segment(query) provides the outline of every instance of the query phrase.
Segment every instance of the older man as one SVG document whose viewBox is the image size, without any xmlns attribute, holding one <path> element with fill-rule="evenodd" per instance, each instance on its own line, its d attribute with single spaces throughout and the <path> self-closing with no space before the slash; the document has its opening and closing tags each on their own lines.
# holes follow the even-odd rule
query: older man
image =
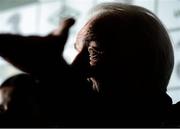
<svg viewBox="0 0 180 129">
<path fill-rule="evenodd" d="M 71 65 L 67 65 L 63 59 L 59 57 L 63 49 L 63 46 L 66 40 L 68 27 L 72 26 L 72 21 L 64 23 L 65 27 L 65 31 L 57 31 L 46 37 L 20 37 L 8 35 L 1 35 L 0 38 L 1 43 L 0 48 L 0 55 L 22 70 L 27 72 L 37 80 L 39 85 L 37 89 L 38 93 L 37 97 L 39 101 L 40 109 L 42 109 L 43 119 L 49 127 L 138 127 L 160 127 L 171 121 L 172 103 L 171 98 L 166 94 L 166 90 L 173 67 L 173 51 L 169 37 L 165 29 L 157 17 L 149 11 L 143 8 L 135 6 L 116 3 L 108 3 L 96 6 L 92 11 L 92 15 L 78 34 L 75 46 L 79 53 Z M 3 41 L 8 41 L 9 46 L 4 45 Z M 14 53 L 18 53 L 15 59 Z M 12 47 L 10 42 L 14 42 Z M 21 56 L 22 53 L 26 56 Z M 49 61 L 45 62 L 47 58 Z"/>
<path fill-rule="evenodd" d="M 173 67 L 173 51 L 169 37 L 165 29 L 158 18 L 152 13 L 144 8 L 116 3 L 109 3 L 100 5 L 91 10 L 92 15 L 88 21 L 79 33 L 75 44 L 76 48 L 80 53 L 74 61 L 73 66 L 84 74 L 86 79 L 91 83 L 92 90 L 98 94 L 102 98 L 95 107 L 98 115 L 94 118 L 96 124 L 102 122 L 101 125 L 105 125 L 129 127 L 140 126 L 146 127 L 159 126 L 167 119 L 169 108 L 172 102 L 168 95 L 166 94 L 166 90 Z M 85 57 L 80 55 L 87 55 Z"/>
</svg>

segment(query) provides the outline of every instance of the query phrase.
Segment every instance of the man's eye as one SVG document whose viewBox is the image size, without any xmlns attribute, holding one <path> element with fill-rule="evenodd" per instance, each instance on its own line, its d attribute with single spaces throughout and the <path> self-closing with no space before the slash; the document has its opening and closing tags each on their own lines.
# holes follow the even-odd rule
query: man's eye
<svg viewBox="0 0 180 129">
<path fill-rule="evenodd" d="M 88 48 L 88 52 L 91 54 L 103 54 L 103 52 L 101 51 L 99 51 L 93 48 Z"/>
<path fill-rule="evenodd" d="M 88 50 L 90 53 L 94 51 L 93 50 L 92 48 L 88 48 Z"/>
<path fill-rule="evenodd" d="M 96 50 L 92 48 L 88 48 L 88 52 L 92 54 L 97 54 L 97 51 Z"/>
</svg>

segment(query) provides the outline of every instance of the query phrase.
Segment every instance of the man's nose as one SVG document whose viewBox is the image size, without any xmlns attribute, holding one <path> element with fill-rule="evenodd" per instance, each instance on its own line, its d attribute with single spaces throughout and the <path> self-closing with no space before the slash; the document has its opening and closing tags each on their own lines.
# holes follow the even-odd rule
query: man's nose
<svg viewBox="0 0 180 129">
<path fill-rule="evenodd" d="M 7 111 L 8 110 L 8 106 L 3 104 L 1 104 L 0 107 L 0 113 L 3 113 Z"/>
</svg>

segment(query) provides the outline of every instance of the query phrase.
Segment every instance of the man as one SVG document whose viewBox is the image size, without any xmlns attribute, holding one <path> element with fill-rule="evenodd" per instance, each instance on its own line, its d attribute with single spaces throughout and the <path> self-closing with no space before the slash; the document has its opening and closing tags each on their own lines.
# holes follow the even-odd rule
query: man
<svg viewBox="0 0 180 129">
<path fill-rule="evenodd" d="M 38 80 L 39 84 L 37 89 L 38 93 L 37 97 L 41 106 L 43 117 L 47 127 L 51 127 L 55 126 L 60 127 L 159 127 L 164 125 L 170 118 L 172 103 L 170 97 L 166 94 L 166 90 L 173 67 L 173 52 L 170 40 L 168 34 L 159 20 L 154 14 L 143 8 L 135 6 L 116 3 L 109 3 L 100 5 L 94 8 L 92 16 L 78 34 L 75 46 L 79 53 L 71 65 L 69 66 L 59 57 L 64 45 L 66 37 L 62 39 L 64 30 L 46 37 L 37 37 L 33 38 L 23 37 L 20 38 L 7 35 L 9 41 L 16 41 L 21 51 L 8 46 L 4 47 L 3 42 L 0 51 L 0 55 L 22 70 L 29 73 Z M 73 22 L 65 22 L 65 32 L 67 32 L 67 28 L 71 26 Z M 25 57 L 18 54 L 15 59 L 11 52 L 16 53 L 24 53 Z M 0 35 L 0 41 L 6 41 L 5 35 Z M 28 41 L 27 43 L 21 44 L 24 41 Z M 46 63 L 47 57 L 49 61 Z"/>
<path fill-rule="evenodd" d="M 72 65 L 82 73 L 88 69 L 88 72 L 84 73 L 86 78 L 92 84 L 92 88 L 102 99 L 98 103 L 96 107 L 98 111 L 97 114 L 101 114 L 101 117 L 96 117 L 98 122 L 97 124 L 116 127 L 120 126 L 125 127 L 159 127 L 165 121 L 168 119 L 168 115 L 172 102 L 170 98 L 166 93 L 168 83 L 173 67 L 173 52 L 171 43 L 168 35 L 165 29 L 157 17 L 152 13 L 144 8 L 116 3 L 106 3 L 108 4 L 103 4 L 96 7 L 91 11 L 92 15 L 88 21 L 79 33 L 75 44 L 76 48 L 80 53 L 79 54 Z M 106 110 L 102 112 L 101 108 Z"/>
</svg>

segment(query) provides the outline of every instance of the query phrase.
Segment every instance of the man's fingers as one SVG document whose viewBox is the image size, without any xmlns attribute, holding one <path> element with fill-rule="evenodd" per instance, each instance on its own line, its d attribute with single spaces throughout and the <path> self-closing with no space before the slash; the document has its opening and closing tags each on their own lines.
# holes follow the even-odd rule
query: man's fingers
<svg viewBox="0 0 180 129">
<path fill-rule="evenodd" d="M 69 19 L 65 19 L 55 31 L 53 31 L 52 35 L 55 36 L 65 36 L 65 38 L 67 34 L 68 36 L 68 32 L 70 28 L 75 22 L 76 21 L 72 18 L 67 18 Z"/>
</svg>

